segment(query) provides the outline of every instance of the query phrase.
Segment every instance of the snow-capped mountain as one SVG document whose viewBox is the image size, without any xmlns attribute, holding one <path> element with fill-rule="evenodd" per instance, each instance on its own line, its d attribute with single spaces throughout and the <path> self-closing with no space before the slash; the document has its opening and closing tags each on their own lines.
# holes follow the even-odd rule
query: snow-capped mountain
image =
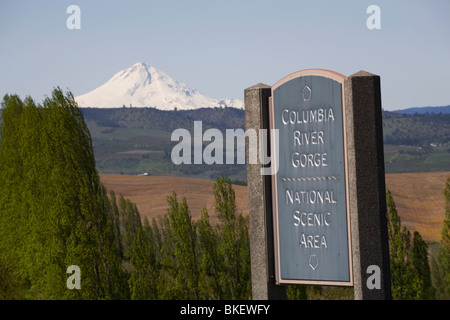
<svg viewBox="0 0 450 320">
<path fill-rule="evenodd" d="M 153 107 L 163 110 L 174 110 L 174 108 L 181 110 L 197 109 L 198 108 L 223 106 L 239 108 L 243 108 L 243 102 L 237 99 L 216 99 L 210 98 L 183 83 L 176 81 L 165 73 L 153 67 L 143 63 L 136 63 L 131 67 L 115 74 L 109 81 L 97 88 L 85 94 L 79 96 L 75 98 L 80 107 L 110 108 L 131 107 Z"/>
</svg>

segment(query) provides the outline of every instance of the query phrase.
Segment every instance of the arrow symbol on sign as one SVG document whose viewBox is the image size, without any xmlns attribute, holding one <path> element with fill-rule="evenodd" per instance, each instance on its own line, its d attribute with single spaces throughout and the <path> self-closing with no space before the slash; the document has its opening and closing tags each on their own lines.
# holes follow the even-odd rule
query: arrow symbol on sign
<svg viewBox="0 0 450 320">
<path fill-rule="evenodd" d="M 309 265 L 312 269 L 312 270 L 316 271 L 315 270 L 318 266 L 319 264 L 318 259 L 316 255 L 317 254 L 313 254 L 311 255 L 310 256 L 309 261 Z"/>
</svg>

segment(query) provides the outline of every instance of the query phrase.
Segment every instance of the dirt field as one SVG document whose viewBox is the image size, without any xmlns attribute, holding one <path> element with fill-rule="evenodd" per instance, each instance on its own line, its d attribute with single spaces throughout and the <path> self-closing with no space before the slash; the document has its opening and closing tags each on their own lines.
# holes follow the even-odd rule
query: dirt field
<svg viewBox="0 0 450 320">
<path fill-rule="evenodd" d="M 386 175 L 386 186 L 391 192 L 403 225 L 407 227 L 411 232 L 417 230 L 426 241 L 439 241 L 441 237 L 440 233 L 442 228 L 445 211 L 445 207 L 444 190 L 447 177 L 450 177 L 450 172 L 432 172 L 430 173 L 414 173 L 392 174 Z"/>
<path fill-rule="evenodd" d="M 101 180 L 108 191 L 113 189 L 116 195 L 122 194 L 136 204 L 142 216 L 146 216 L 150 219 L 165 214 L 167 209 L 167 197 L 171 195 L 174 190 L 177 195 L 178 201 L 181 201 L 182 197 L 185 196 L 193 219 L 200 219 L 202 207 L 206 207 L 212 223 L 216 222 L 214 215 L 214 204 L 213 187 L 214 181 L 193 178 L 136 176 L 126 175 L 101 175 Z M 244 214 L 248 214 L 248 198 L 246 186 L 234 186 L 237 209 Z"/>
<path fill-rule="evenodd" d="M 124 175 L 101 175 L 101 179 L 107 190 L 114 190 L 117 195 L 122 194 L 136 204 L 141 214 L 150 218 L 165 214 L 167 207 L 167 197 L 176 191 L 179 201 L 185 196 L 193 218 L 199 219 L 202 208 L 206 206 L 212 223 L 216 221 L 214 217 L 214 198 L 212 192 L 214 181 L 191 178 L 134 176 Z M 388 174 L 386 178 L 386 186 L 390 189 L 397 207 L 398 212 L 404 225 L 411 231 L 418 230 L 426 241 L 439 241 L 444 215 L 445 202 L 443 194 L 446 178 L 450 176 L 450 172 L 436 172 L 434 173 L 422 173 Z M 248 214 L 248 199 L 247 186 L 235 186 L 237 209 L 244 214 Z"/>
</svg>

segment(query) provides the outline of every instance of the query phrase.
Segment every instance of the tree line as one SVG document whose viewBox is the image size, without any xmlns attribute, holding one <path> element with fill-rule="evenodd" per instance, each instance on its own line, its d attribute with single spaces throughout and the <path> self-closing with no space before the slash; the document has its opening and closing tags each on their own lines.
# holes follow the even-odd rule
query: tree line
<svg viewBox="0 0 450 320">
<path fill-rule="evenodd" d="M 222 176 L 215 181 L 213 191 L 215 202 L 214 213 L 218 218 L 218 224 L 212 225 L 205 207 L 198 222 L 193 220 L 186 199 L 174 193 L 167 198 L 167 213 L 157 219 L 142 219 L 135 204 L 112 191 L 107 193 L 100 181 L 95 165 L 91 136 L 72 94 L 58 88 L 38 106 L 29 96 L 22 101 L 17 95 L 7 95 L 3 98 L 0 150 L 0 299 L 251 299 L 250 254 L 248 218 L 237 212 L 235 195 L 230 179 Z M 427 246 L 418 232 L 414 232 L 412 240 L 409 231 L 401 225 L 391 194 L 387 193 L 389 243 L 393 299 L 450 299 L 450 182 L 449 178 L 445 187 L 446 213 L 438 256 L 429 263 Z M 67 267 L 76 264 L 81 270 L 81 289 L 69 290 L 66 285 Z M 289 299 L 308 299 L 308 287 L 291 285 L 287 290 Z"/>
<path fill-rule="evenodd" d="M 402 300 L 450 299 L 450 176 L 446 182 L 444 193 L 446 204 L 444 221 L 441 233 L 441 240 L 436 258 L 432 256 L 430 262 L 428 251 L 428 246 L 422 238 L 419 232 L 415 231 L 411 240 L 411 232 L 405 227 L 401 225 L 401 220 L 397 212 L 394 200 L 389 190 L 387 192 L 387 209 L 389 244 L 390 257 L 391 285 L 393 299 Z"/>
<path fill-rule="evenodd" d="M 400 114 L 392 112 L 383 111 L 383 120 L 384 142 L 386 144 L 401 145 L 423 146 L 428 146 L 432 143 L 445 143 L 449 141 L 450 137 L 450 114 L 441 113 L 439 114 Z"/>
<path fill-rule="evenodd" d="M 151 225 L 145 217 L 142 225 L 137 208 L 133 212 L 134 218 L 121 222 L 121 238 L 124 251 L 124 259 L 129 276 L 130 299 L 162 299 L 166 300 L 181 299 L 197 300 L 212 299 L 249 299 L 251 294 L 249 240 L 248 235 L 248 218 L 236 213 L 235 194 L 229 178 L 219 177 L 214 184 L 215 210 L 219 223 L 212 227 L 206 207 L 202 211 L 202 218 L 198 221 L 193 221 L 185 197 L 178 201 L 176 192 L 167 198 L 168 204 L 167 214 L 157 219 L 153 219 Z"/>
<path fill-rule="evenodd" d="M 169 132 L 179 128 L 184 128 L 193 132 L 193 121 L 202 121 L 204 130 L 211 128 L 216 128 L 222 131 L 232 128 L 235 129 L 240 128 L 245 129 L 245 124 L 244 111 L 236 108 L 222 108 L 217 107 L 213 108 L 203 108 L 192 110 L 183 110 L 173 111 L 161 110 L 154 108 L 118 108 L 112 109 L 90 108 L 85 108 L 82 110 L 86 121 L 92 121 L 100 126 L 112 128 L 130 128 L 148 129 Z"/>
<path fill-rule="evenodd" d="M 199 222 L 193 222 L 185 197 L 179 202 L 175 193 L 168 197 L 167 215 L 149 223 L 146 219 L 142 222 L 136 205 L 113 192 L 107 193 L 96 170 L 91 138 L 83 117 L 70 92 L 65 94 L 58 88 L 38 106 L 29 96 L 23 101 L 16 95 L 5 95 L 2 104 L 2 119 L 0 150 L 0 257 L 0 298 L 16 299 L 250 299 L 248 219 L 236 213 L 235 195 L 229 178 L 218 178 L 214 185 L 215 209 L 219 222 L 216 227 L 210 224 L 208 212 L 204 208 Z M 67 267 L 76 264 L 82 271 L 81 290 L 67 290 Z"/>
</svg>

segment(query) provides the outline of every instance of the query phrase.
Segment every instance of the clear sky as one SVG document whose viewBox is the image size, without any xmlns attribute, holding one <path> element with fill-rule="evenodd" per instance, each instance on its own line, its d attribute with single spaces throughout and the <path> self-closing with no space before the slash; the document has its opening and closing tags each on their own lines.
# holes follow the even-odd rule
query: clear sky
<svg viewBox="0 0 450 320">
<path fill-rule="evenodd" d="M 30 95 L 39 102 L 57 86 L 71 90 L 75 96 L 86 93 L 107 81 L 113 74 L 138 62 L 145 62 L 213 98 L 243 98 L 244 89 L 260 82 L 271 85 L 290 73 L 304 69 L 317 68 L 333 70 L 348 76 L 362 69 L 381 76 L 383 109 L 391 110 L 413 107 L 450 105 L 450 0 L 444 0 L 326 0 L 305 1 L 301 0 L 166 0 L 162 1 L 48 0 L 42 1 L 0 0 L 0 95 L 16 93 L 23 97 Z M 69 30 L 65 23 L 71 14 L 66 13 L 67 7 L 74 4 L 81 9 L 80 30 Z M 381 29 L 368 30 L 366 22 L 371 15 L 365 12 L 369 5 L 379 5 Z"/>
</svg>

